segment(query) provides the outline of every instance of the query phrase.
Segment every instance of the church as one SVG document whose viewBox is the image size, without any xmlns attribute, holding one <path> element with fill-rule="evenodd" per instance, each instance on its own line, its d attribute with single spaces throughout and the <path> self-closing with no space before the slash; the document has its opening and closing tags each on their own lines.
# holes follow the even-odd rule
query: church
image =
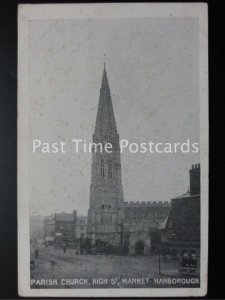
<svg viewBox="0 0 225 300">
<path fill-rule="evenodd" d="M 122 179 L 122 170 L 119 137 L 113 107 L 108 79 L 105 64 L 104 65 L 103 76 L 100 91 L 99 101 L 95 127 L 93 138 L 93 142 L 104 144 L 108 143 L 112 144 L 112 152 L 108 152 L 92 151 L 91 181 L 90 192 L 90 203 L 88 213 L 87 235 L 91 240 L 93 247 L 99 240 L 108 245 L 116 247 L 123 247 L 126 243 L 129 254 L 135 254 L 139 252 L 143 254 L 150 254 L 151 244 L 151 233 L 156 231 L 167 217 L 170 209 L 170 203 L 166 201 L 164 202 L 124 202 Z"/>
</svg>

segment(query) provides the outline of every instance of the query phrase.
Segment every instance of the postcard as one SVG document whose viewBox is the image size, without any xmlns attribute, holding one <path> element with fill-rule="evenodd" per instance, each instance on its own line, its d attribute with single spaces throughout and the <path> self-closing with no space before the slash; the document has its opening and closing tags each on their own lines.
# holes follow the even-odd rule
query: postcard
<svg viewBox="0 0 225 300">
<path fill-rule="evenodd" d="M 207 293 L 208 231 L 208 32 L 207 5 L 202 3 L 102 3 L 98 4 L 26 4 L 18 6 L 18 292 L 22 296 L 46 297 L 50 296 L 77 297 L 149 297 L 202 296 Z"/>
</svg>

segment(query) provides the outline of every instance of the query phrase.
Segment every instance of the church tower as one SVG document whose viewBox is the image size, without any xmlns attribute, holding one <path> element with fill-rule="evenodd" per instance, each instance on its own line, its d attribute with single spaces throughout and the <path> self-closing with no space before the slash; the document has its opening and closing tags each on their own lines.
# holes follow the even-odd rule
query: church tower
<svg viewBox="0 0 225 300">
<path fill-rule="evenodd" d="M 109 86 L 108 82 L 106 69 L 104 64 L 103 76 L 101 85 L 97 116 L 93 138 L 93 143 L 101 143 L 103 146 L 103 151 L 101 152 L 99 147 L 97 148 L 97 152 L 92 151 L 92 168 L 90 194 L 90 205 L 88 213 L 88 232 L 93 244 L 98 240 L 106 241 L 112 245 L 119 245 L 121 241 L 123 199 L 123 190 L 121 176 L 121 164 L 119 140 L 113 108 Z M 109 142 L 112 146 L 111 153 L 104 152 L 104 145 Z"/>
</svg>

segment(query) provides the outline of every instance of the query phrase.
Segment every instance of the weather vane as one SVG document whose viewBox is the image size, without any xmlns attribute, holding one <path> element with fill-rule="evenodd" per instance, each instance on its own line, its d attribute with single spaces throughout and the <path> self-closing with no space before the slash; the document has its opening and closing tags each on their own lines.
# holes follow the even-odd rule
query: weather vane
<svg viewBox="0 0 225 300">
<path fill-rule="evenodd" d="M 104 55 L 104 69 L 105 67 L 105 62 L 106 54 L 104 53 L 103 57 Z"/>
</svg>

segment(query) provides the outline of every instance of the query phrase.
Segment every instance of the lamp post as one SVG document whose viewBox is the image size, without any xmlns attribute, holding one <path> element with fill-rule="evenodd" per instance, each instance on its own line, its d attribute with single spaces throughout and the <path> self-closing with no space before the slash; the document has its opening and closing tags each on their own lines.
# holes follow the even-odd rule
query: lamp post
<svg viewBox="0 0 225 300">
<path fill-rule="evenodd" d="M 158 240 L 158 273 L 161 274 L 161 244 L 162 240 L 161 239 L 161 235 L 159 235 Z"/>
<path fill-rule="evenodd" d="M 159 244 L 158 260 L 158 273 L 161 274 L 161 245 Z"/>
<path fill-rule="evenodd" d="M 123 245 L 123 240 L 124 236 L 122 235 L 124 235 L 123 220 L 124 219 L 121 219 L 120 230 L 120 242 L 121 250 Z"/>
</svg>

